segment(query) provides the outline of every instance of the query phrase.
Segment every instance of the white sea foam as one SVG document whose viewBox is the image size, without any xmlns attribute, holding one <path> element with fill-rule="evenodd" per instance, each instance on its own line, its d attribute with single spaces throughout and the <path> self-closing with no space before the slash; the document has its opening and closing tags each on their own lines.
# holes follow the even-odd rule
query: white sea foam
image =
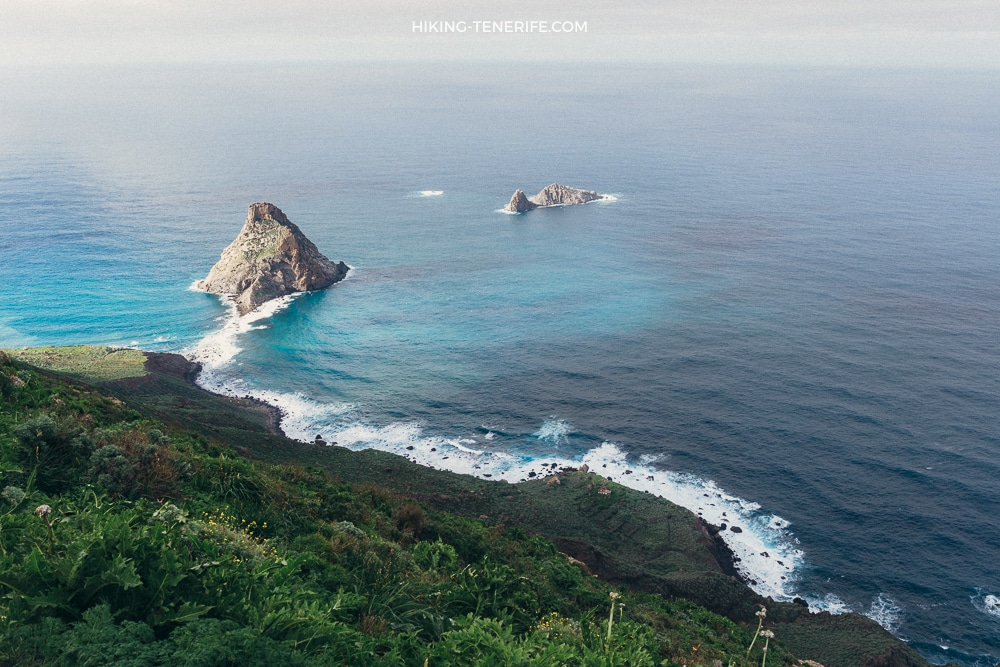
<svg viewBox="0 0 1000 667">
<path fill-rule="evenodd" d="M 551 416 L 545 420 L 537 432 L 533 434 L 537 439 L 553 444 L 557 445 L 565 441 L 567 436 L 570 432 L 570 425 L 566 421 L 558 419 L 554 416 Z"/>
<path fill-rule="evenodd" d="M 286 417 L 282 423 L 287 435 L 310 443 L 319 434 L 328 442 L 354 449 L 373 448 L 398 454 L 418 464 L 494 480 L 515 483 L 565 467 L 577 468 L 584 463 L 593 471 L 631 488 L 657 495 L 689 509 L 714 525 L 738 526 L 743 532 L 722 531 L 721 536 L 739 559 L 736 567 L 756 592 L 783 600 L 794 598 L 794 583 L 804 556 L 787 530 L 789 523 L 779 517 L 759 512 L 759 505 L 726 493 L 713 482 L 652 467 L 652 456 L 646 461 L 630 461 L 628 454 L 615 444 L 606 442 L 577 458 L 553 455 L 537 457 L 489 450 L 491 430 L 461 438 L 424 436 L 422 425 L 416 422 L 396 422 L 382 426 L 363 423 L 346 406 L 330 406 L 325 416 L 319 407 L 311 411 L 293 410 L 282 404 Z M 571 427 L 566 421 L 550 416 L 534 435 L 547 444 L 564 439 Z"/>
<path fill-rule="evenodd" d="M 591 470 L 623 485 L 667 499 L 696 513 L 710 524 L 728 527 L 719 533 L 738 559 L 736 568 L 757 593 L 786 601 L 794 596 L 794 582 L 803 557 L 783 518 L 760 512 L 760 506 L 727 493 L 711 481 L 654 467 L 657 457 L 643 457 L 634 461 L 617 444 L 606 442 L 578 457 L 549 455 L 541 457 L 489 451 L 495 434 L 490 428 L 457 438 L 423 435 L 423 426 L 416 422 L 394 422 L 383 426 L 364 422 L 354 405 L 343 403 L 322 403 L 301 395 L 255 389 L 241 379 L 226 378 L 220 371 L 231 363 L 240 352 L 239 339 L 245 333 L 267 325 L 259 324 L 289 304 L 291 296 L 270 303 L 243 317 L 238 316 L 235 306 L 229 300 L 230 314 L 221 318 L 223 325 L 186 352 L 191 359 L 204 365 L 198 384 L 219 394 L 242 397 L 248 395 L 278 407 L 282 413 L 282 430 L 292 439 L 313 443 L 318 435 L 326 442 L 355 450 L 371 448 L 398 454 L 418 464 L 498 481 L 519 482 L 565 467 L 588 465 Z M 554 447 L 565 441 L 572 428 L 568 422 L 550 415 L 533 435 L 541 443 Z"/>
<path fill-rule="evenodd" d="M 1000 619 L 1000 595 L 986 592 L 988 590 L 981 588 L 976 588 L 976 592 L 970 599 L 972 603 L 978 611 L 998 619 Z"/>
<path fill-rule="evenodd" d="M 814 613 L 825 611 L 835 614 L 841 614 L 851 612 L 850 606 L 838 597 L 829 593 L 821 597 L 807 595 L 804 597 L 810 610 Z"/>
<path fill-rule="evenodd" d="M 1000 597 L 993 595 L 988 595 L 984 597 L 984 609 L 990 614 L 994 616 L 1000 617 Z"/>
<path fill-rule="evenodd" d="M 298 294 L 294 294 L 269 301 L 246 315 L 240 316 L 236 306 L 231 298 L 220 295 L 220 299 L 229 311 L 218 319 L 223 325 L 217 330 L 207 335 L 192 347 L 184 350 L 184 354 L 191 360 L 202 364 L 203 369 L 198 380 L 199 385 L 211 391 L 227 395 L 240 395 L 229 382 L 222 380 L 217 372 L 227 366 L 243 350 L 239 345 L 239 338 L 249 331 L 266 328 L 267 324 L 258 324 L 286 307 Z"/>
<path fill-rule="evenodd" d="M 875 621 L 889 632 L 893 633 L 897 630 L 902 619 L 902 609 L 890 598 L 881 593 L 873 601 L 868 609 L 863 612 L 864 615 Z"/>
</svg>

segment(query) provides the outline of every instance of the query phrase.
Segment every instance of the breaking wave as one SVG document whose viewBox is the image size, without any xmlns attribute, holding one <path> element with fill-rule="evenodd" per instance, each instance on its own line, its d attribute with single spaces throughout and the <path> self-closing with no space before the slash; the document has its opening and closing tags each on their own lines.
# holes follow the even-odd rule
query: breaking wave
<svg viewBox="0 0 1000 667">
<path fill-rule="evenodd" d="M 231 302 L 229 314 L 221 318 L 223 325 L 186 351 L 189 358 L 204 365 L 197 384 L 216 393 L 237 397 L 250 396 L 277 407 L 282 412 L 282 429 L 288 437 L 304 442 L 314 442 L 320 437 L 324 442 L 357 450 L 371 448 L 400 455 L 417 464 L 482 478 L 513 483 L 548 474 L 565 467 L 576 468 L 586 464 L 592 471 L 628 487 L 662 497 L 693 512 L 710 524 L 725 528 L 719 532 L 736 557 L 736 569 L 757 593 L 780 600 L 792 600 L 797 570 L 802 566 L 803 555 L 789 529 L 789 521 L 762 511 L 757 504 L 727 493 L 710 480 L 656 468 L 656 457 L 633 458 L 618 444 L 607 441 L 577 457 L 512 453 L 494 450 L 496 434 L 490 428 L 476 429 L 463 437 L 426 436 L 423 423 L 400 421 L 387 424 L 367 423 L 356 406 L 346 403 L 323 403 L 297 393 L 277 392 L 255 388 L 242 379 L 228 377 L 219 371 L 230 365 L 241 351 L 240 338 L 246 333 L 267 326 L 261 322 L 286 307 L 293 297 L 284 297 L 240 318 Z M 551 415 L 529 436 L 550 447 L 563 443 L 571 432 L 570 423 Z"/>
</svg>

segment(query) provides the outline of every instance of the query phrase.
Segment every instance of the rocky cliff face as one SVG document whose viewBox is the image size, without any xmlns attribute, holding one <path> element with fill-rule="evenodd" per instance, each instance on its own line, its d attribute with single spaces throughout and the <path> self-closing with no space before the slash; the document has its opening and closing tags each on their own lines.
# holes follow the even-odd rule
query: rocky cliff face
<svg viewBox="0 0 1000 667">
<path fill-rule="evenodd" d="M 223 251 L 221 257 L 204 280 L 198 282 L 197 288 L 212 293 L 232 295 L 241 315 L 248 313 L 267 301 L 292 293 L 326 288 L 345 277 L 349 269 L 343 262 L 335 263 L 320 253 L 316 246 L 275 206 L 269 203 L 256 203 L 250 205 L 246 222 L 236 239 Z"/>
<path fill-rule="evenodd" d="M 596 192 L 572 188 L 554 183 L 545 187 L 535 196 L 529 200 L 539 206 L 570 205 L 581 204 L 597 200 L 603 197 Z"/>
<path fill-rule="evenodd" d="M 509 203 L 504 210 L 509 212 L 522 213 L 540 207 L 548 206 L 581 204 L 601 199 L 604 197 L 597 192 L 572 188 L 560 184 L 554 183 L 545 187 L 536 195 L 530 198 L 526 197 L 522 190 L 516 190 Z"/>
</svg>

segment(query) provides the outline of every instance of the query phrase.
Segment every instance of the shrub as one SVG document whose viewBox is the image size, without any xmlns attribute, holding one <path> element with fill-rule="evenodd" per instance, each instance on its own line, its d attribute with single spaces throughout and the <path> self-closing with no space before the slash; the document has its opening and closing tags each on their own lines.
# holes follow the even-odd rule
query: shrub
<svg viewBox="0 0 1000 667">
<path fill-rule="evenodd" d="M 69 488 L 79 480 L 80 475 L 94 445 L 78 425 L 59 425 L 49 414 L 42 414 L 15 427 L 13 433 L 17 446 L 16 455 L 17 461 L 25 472 L 34 471 L 36 484 L 43 491 L 49 493 L 59 493 Z"/>
<path fill-rule="evenodd" d="M 417 565 L 426 570 L 450 573 L 456 570 L 459 562 L 456 550 L 450 545 L 439 540 L 435 542 L 419 542 L 413 549 L 413 560 Z"/>
<path fill-rule="evenodd" d="M 395 520 L 398 531 L 411 533 L 414 537 L 418 536 L 424 529 L 428 525 L 422 508 L 416 502 L 410 502 L 398 508 L 395 513 Z"/>
<path fill-rule="evenodd" d="M 226 502 L 230 502 L 239 511 L 249 513 L 257 513 L 265 503 L 266 487 L 254 465 L 245 459 L 232 457 L 220 452 L 215 460 L 206 462 L 197 473 L 196 482 L 200 490 Z"/>
<path fill-rule="evenodd" d="M 145 433 L 139 428 L 98 430 L 95 434 L 99 447 L 90 457 L 86 478 L 102 486 L 111 497 L 133 499 L 144 497 L 160 500 L 175 496 L 177 483 L 183 471 L 177 453 L 170 447 L 168 439 L 159 431 L 154 429 Z"/>
<path fill-rule="evenodd" d="M 104 487 L 110 496 L 132 497 L 135 490 L 136 465 L 128 460 L 117 446 L 111 445 L 106 445 L 94 451 L 90 458 L 90 464 L 87 477 Z"/>
</svg>

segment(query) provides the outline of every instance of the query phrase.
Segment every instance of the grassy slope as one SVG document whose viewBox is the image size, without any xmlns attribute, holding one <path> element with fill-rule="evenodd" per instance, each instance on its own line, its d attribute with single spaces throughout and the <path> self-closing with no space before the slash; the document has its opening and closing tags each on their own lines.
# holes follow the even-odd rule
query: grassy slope
<svg viewBox="0 0 1000 667">
<path fill-rule="evenodd" d="M 55 371 L 69 378 L 83 381 L 96 386 L 106 382 L 128 378 L 142 377 L 148 374 L 144 367 L 146 359 L 144 353 L 138 350 L 97 346 L 76 346 L 72 347 L 48 347 L 26 348 L 8 351 L 14 358 L 37 367 Z"/>
<path fill-rule="evenodd" d="M 267 411 L 248 401 L 234 401 L 205 392 L 184 381 L 184 368 L 160 364 L 138 365 L 136 356 L 96 347 L 9 351 L 20 360 L 100 386 L 135 409 L 151 415 L 174 428 L 190 429 L 216 442 L 225 443 L 245 456 L 275 463 L 319 466 L 349 484 L 377 485 L 418 500 L 435 509 L 482 519 L 486 525 L 516 525 L 549 537 L 564 552 L 586 564 L 594 575 L 642 591 L 686 598 L 738 622 L 751 623 L 758 604 L 766 604 L 777 634 L 798 658 L 818 661 L 829 667 L 860 665 L 928 665 L 920 656 L 869 619 L 858 615 L 811 614 L 796 604 L 766 602 L 726 572 L 725 558 L 718 559 L 717 546 L 694 514 L 667 501 L 608 482 L 610 497 L 596 494 L 595 475 L 577 472 L 561 475 L 559 485 L 537 480 L 511 485 L 420 467 L 398 456 L 374 451 L 351 452 L 342 448 L 300 444 L 269 432 Z"/>
</svg>

